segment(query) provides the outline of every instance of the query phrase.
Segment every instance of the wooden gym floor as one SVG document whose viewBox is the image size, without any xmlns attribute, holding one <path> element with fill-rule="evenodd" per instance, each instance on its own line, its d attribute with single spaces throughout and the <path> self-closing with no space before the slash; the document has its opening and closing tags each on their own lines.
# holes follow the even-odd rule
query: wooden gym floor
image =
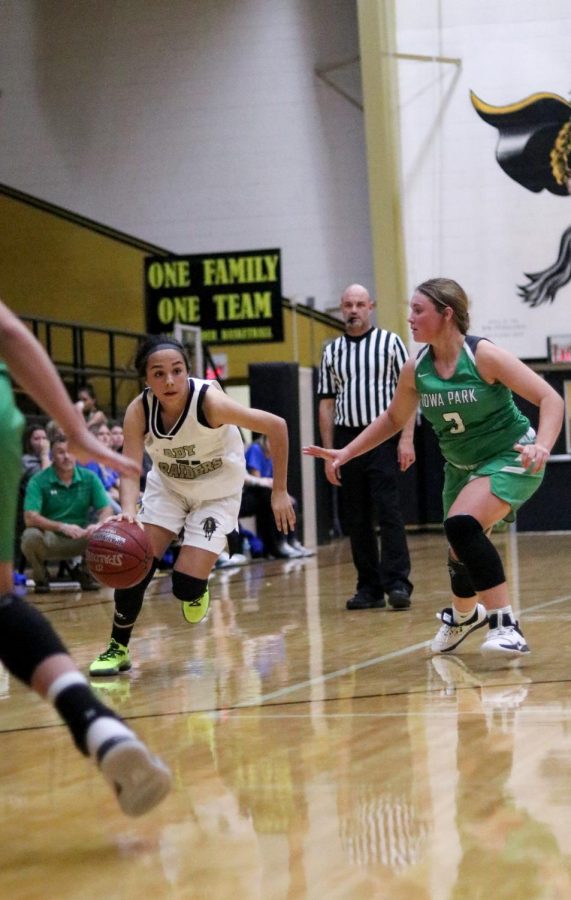
<svg viewBox="0 0 571 900">
<path fill-rule="evenodd" d="M 337 541 L 306 560 L 263 562 L 217 571 L 211 580 L 212 606 L 208 621 L 188 627 L 170 593 L 170 577 L 154 579 L 132 642 L 132 673 L 94 681 L 99 692 L 161 754 L 174 772 L 174 790 L 162 805 L 143 819 L 126 819 L 94 766 L 78 754 L 54 711 L 0 670 L 0 778 L 2 818 L 0 897 L 116 900 L 145 897 L 256 900 L 355 898 L 571 898 L 571 558 L 568 535 L 507 534 L 494 537 L 505 562 L 518 614 L 533 652 L 525 664 L 489 668 L 478 654 L 482 631 L 468 640 L 462 656 L 430 658 L 427 644 L 438 626 L 434 613 L 448 602 L 444 537 L 440 534 L 410 534 L 415 590 L 410 611 L 345 611 L 345 600 L 353 593 L 354 575 L 346 540 Z M 107 591 L 29 596 L 61 632 L 82 670 L 108 644 L 113 596 Z"/>
</svg>

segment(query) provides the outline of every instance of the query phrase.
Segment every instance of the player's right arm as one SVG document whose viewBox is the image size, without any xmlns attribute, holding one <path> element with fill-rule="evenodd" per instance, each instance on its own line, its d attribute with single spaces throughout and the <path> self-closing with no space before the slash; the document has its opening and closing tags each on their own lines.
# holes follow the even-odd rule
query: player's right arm
<svg viewBox="0 0 571 900">
<path fill-rule="evenodd" d="M 144 449 L 145 417 L 143 405 L 142 394 L 140 394 L 128 406 L 124 417 L 123 426 L 124 437 L 123 452 L 137 463 L 138 469 L 137 474 L 122 475 L 120 483 L 120 494 L 121 518 L 135 519 L 140 492 L 140 474 L 142 467 Z"/>
<path fill-rule="evenodd" d="M 402 369 L 394 397 L 387 410 L 379 416 L 369 425 L 352 441 L 341 449 L 335 450 L 312 446 L 302 448 L 304 454 L 331 461 L 336 477 L 340 467 L 354 457 L 361 455 L 387 440 L 402 429 L 415 413 L 418 403 L 418 396 L 415 385 L 414 366 L 414 360 L 408 360 Z"/>
</svg>

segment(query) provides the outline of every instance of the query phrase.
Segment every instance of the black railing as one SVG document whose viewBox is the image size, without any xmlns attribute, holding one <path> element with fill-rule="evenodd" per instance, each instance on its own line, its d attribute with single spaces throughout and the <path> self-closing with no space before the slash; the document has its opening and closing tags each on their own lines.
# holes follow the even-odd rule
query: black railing
<svg viewBox="0 0 571 900">
<path fill-rule="evenodd" d="M 99 405 L 111 419 L 121 418 L 128 404 L 143 386 L 134 366 L 134 361 L 138 347 L 147 335 L 143 333 L 68 323 L 51 319 L 20 316 L 46 350 L 67 387 L 71 397 L 75 400 L 80 389 L 88 383 L 93 385 Z M 20 393 L 16 385 L 19 405 L 23 412 L 33 417 L 41 414 L 27 395 Z M 215 365 L 208 347 L 203 345 L 203 359 L 206 367 L 215 372 Z M 216 375 L 221 387 L 225 388 L 224 382 Z M 205 377 L 203 373 L 193 373 L 200 377 Z"/>
<path fill-rule="evenodd" d="M 46 350 L 62 378 L 72 398 L 76 399 L 79 390 L 88 382 L 94 386 L 99 405 L 112 418 L 121 417 L 130 400 L 139 392 L 141 386 L 140 379 L 134 367 L 134 360 L 138 347 L 145 336 L 141 333 L 68 323 L 49 319 L 20 316 Z M 30 399 L 21 395 L 18 402 L 25 413 L 38 413 Z"/>
</svg>

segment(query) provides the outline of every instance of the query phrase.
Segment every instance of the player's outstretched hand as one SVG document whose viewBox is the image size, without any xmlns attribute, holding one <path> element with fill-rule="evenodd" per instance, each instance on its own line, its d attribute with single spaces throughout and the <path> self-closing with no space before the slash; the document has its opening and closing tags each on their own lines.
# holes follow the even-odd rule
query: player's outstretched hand
<svg viewBox="0 0 571 900">
<path fill-rule="evenodd" d="M 91 460 L 95 460 L 125 476 L 140 476 L 140 466 L 128 456 L 119 454 L 107 447 L 86 429 L 81 429 L 75 434 L 68 437 L 69 446 L 71 451 L 80 462 L 87 462 Z"/>
<path fill-rule="evenodd" d="M 334 485 L 339 486 L 341 482 L 339 468 L 346 460 L 343 450 L 329 449 L 314 445 L 310 445 L 302 448 L 302 454 L 324 459 L 325 461 L 325 473 L 328 481 Z"/>
<path fill-rule="evenodd" d="M 302 447 L 302 454 L 324 459 L 335 459 L 337 451 L 332 449 L 328 449 L 315 445 L 310 445 Z"/>
</svg>

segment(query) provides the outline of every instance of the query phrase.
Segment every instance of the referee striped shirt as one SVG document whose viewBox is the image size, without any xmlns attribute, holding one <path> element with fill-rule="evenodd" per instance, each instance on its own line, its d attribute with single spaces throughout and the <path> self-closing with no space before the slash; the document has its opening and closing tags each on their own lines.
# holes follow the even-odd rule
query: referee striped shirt
<svg viewBox="0 0 571 900">
<path fill-rule="evenodd" d="M 373 327 L 365 334 L 355 338 L 345 334 L 327 344 L 322 355 L 317 393 L 321 399 L 335 397 L 334 425 L 354 428 L 364 427 L 369 424 L 388 407 L 394 395 L 400 372 L 408 356 L 404 343 L 397 334 Z"/>
</svg>

